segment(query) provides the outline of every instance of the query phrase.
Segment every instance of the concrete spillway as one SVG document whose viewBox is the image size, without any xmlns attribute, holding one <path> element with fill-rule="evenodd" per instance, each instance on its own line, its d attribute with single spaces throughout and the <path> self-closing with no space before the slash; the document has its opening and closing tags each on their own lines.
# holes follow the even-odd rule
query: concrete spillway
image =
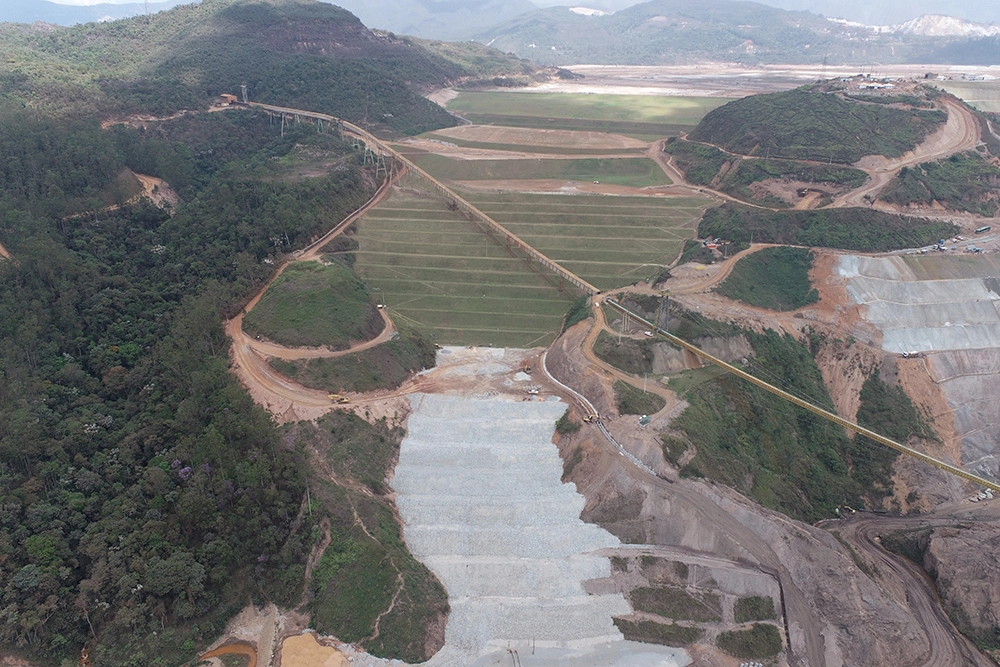
<svg viewBox="0 0 1000 667">
<path fill-rule="evenodd" d="M 941 387 L 955 418 L 956 433 L 961 437 L 961 465 L 972 473 L 995 478 L 1000 477 L 1000 288 L 992 256 L 957 256 L 881 258 L 842 256 L 837 266 L 838 275 L 847 278 L 847 291 L 862 310 L 863 317 L 883 332 L 882 349 L 889 353 L 921 352 L 928 372 Z"/>
<path fill-rule="evenodd" d="M 512 649 L 525 665 L 633 665 L 673 667 L 691 662 L 684 650 L 626 642 L 613 623 L 613 616 L 629 614 L 630 608 L 622 595 L 588 595 L 582 582 L 610 575 L 610 559 L 591 553 L 620 543 L 611 533 L 579 519 L 585 501 L 572 484 L 561 483 L 562 463 L 552 439 L 555 422 L 567 407 L 559 401 L 527 402 L 501 398 L 481 399 L 436 395 L 412 395 L 412 410 L 392 485 L 404 526 L 404 536 L 413 554 L 435 572 L 447 589 L 452 610 L 446 627 L 445 646 L 427 666 L 509 664 Z"/>
</svg>

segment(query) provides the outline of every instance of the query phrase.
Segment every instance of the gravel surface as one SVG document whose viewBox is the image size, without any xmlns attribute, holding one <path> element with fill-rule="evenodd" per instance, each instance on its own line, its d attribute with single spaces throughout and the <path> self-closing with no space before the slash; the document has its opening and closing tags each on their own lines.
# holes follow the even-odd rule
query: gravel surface
<svg viewBox="0 0 1000 667">
<path fill-rule="evenodd" d="M 398 506 L 404 522 L 404 536 L 413 553 L 439 576 L 447 589 L 452 610 L 446 627 L 446 645 L 427 666 L 509 664 L 514 650 L 524 665 L 644 665 L 679 666 L 691 663 L 685 651 L 624 641 L 611 618 L 631 612 L 622 594 L 587 595 L 582 582 L 610 575 L 610 560 L 592 552 L 620 545 L 619 540 L 605 530 L 579 519 L 585 501 L 572 484 L 561 483 L 562 463 L 552 439 L 554 423 L 567 408 L 559 401 L 522 401 L 500 396 L 487 399 L 427 394 L 411 396 L 413 409 L 393 481 Z M 386 664 L 357 654 L 353 664 Z"/>
</svg>

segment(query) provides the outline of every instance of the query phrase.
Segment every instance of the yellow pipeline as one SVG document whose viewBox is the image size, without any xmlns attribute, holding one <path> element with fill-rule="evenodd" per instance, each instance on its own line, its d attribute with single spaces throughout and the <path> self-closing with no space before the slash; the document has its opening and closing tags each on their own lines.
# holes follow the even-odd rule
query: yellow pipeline
<svg viewBox="0 0 1000 667">
<path fill-rule="evenodd" d="M 756 377 L 714 356 L 658 327 L 611 299 L 604 301 L 614 309 L 634 319 L 666 339 L 727 371 L 756 385 L 817 415 L 911 457 L 984 487 L 1000 493 L 1000 485 L 972 474 L 962 469 L 934 458 L 881 435 L 795 396 Z"/>
</svg>

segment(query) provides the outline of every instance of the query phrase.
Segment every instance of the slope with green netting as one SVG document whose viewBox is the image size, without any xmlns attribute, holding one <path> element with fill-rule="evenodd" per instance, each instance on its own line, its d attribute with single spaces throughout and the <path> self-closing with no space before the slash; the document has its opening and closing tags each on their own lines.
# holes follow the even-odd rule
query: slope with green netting
<svg viewBox="0 0 1000 667">
<path fill-rule="evenodd" d="M 710 201 L 699 198 L 668 198 L 633 196 L 533 194 L 515 193 L 471 193 L 466 195 L 472 203 L 538 250 L 585 280 L 603 290 L 630 284 L 658 273 L 677 258 L 685 240 L 693 238 L 699 218 Z"/>
<path fill-rule="evenodd" d="M 577 295 L 560 292 L 553 284 L 558 278 L 538 272 L 524 260 L 514 257 L 459 212 L 450 210 L 445 202 L 422 191 L 409 189 L 394 194 L 359 222 L 355 238 L 359 241 L 355 268 L 367 285 L 388 305 L 393 316 L 425 330 L 437 343 L 521 347 L 549 344 L 559 330 L 562 319 Z"/>
</svg>

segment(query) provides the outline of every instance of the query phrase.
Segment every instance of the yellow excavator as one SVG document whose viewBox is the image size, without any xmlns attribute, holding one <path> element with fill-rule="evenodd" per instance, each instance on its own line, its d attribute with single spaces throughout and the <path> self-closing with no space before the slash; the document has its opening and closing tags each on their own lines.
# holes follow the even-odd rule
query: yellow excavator
<svg viewBox="0 0 1000 667">
<path fill-rule="evenodd" d="M 350 399 L 348 397 L 333 393 L 332 394 L 328 394 L 328 398 L 333 402 L 339 404 L 345 404 L 350 403 Z"/>
</svg>

